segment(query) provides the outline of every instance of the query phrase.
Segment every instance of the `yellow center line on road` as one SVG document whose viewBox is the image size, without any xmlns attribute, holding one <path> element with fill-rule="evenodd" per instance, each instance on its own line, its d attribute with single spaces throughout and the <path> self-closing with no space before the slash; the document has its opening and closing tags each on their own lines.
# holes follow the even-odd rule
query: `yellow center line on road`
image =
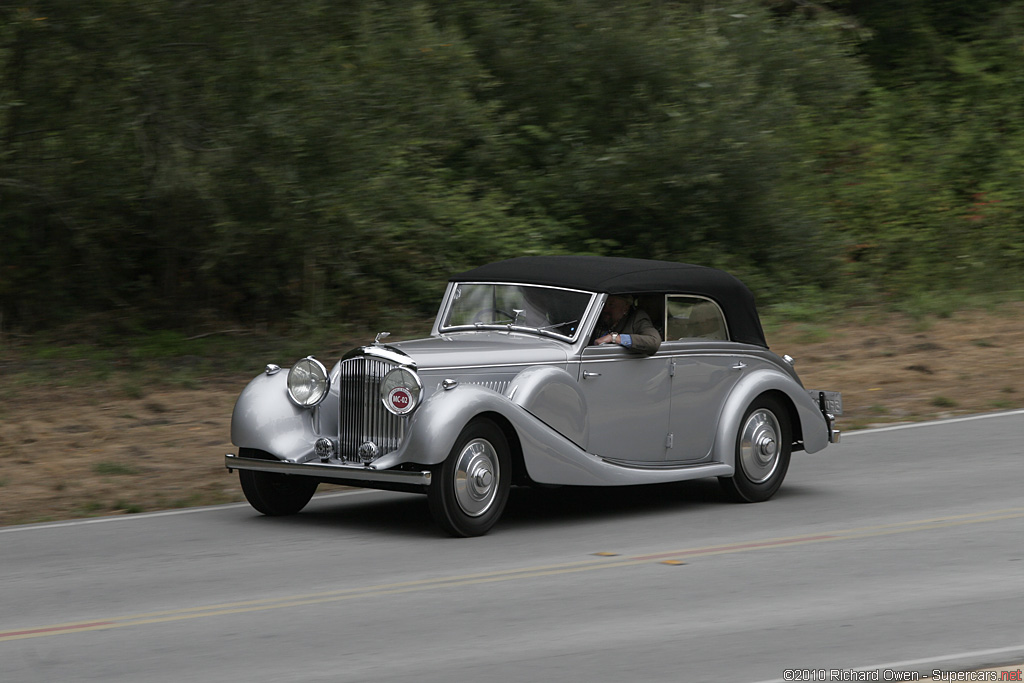
<svg viewBox="0 0 1024 683">
<path fill-rule="evenodd" d="M 108 629 L 303 606 L 317 605 L 347 600 L 507 581 L 657 563 L 679 565 L 683 559 L 794 546 L 833 541 L 852 540 L 973 524 L 995 522 L 1024 517 L 1024 508 L 1009 508 L 982 512 L 823 532 L 798 536 L 762 539 L 745 542 L 688 548 L 633 556 L 606 556 L 595 559 L 462 575 L 408 581 L 262 599 L 217 604 L 24 628 L 18 630 L 0 631 L 0 642 Z"/>
<path fill-rule="evenodd" d="M 986 522 L 991 522 L 1024 517 L 1024 508 L 1008 508 L 1006 509 L 926 519 L 832 531 L 793 537 L 775 538 L 752 542 L 672 551 L 634 557 L 635 560 L 660 560 L 668 558 L 675 558 L 713 555 L 765 548 L 873 537 Z"/>
</svg>

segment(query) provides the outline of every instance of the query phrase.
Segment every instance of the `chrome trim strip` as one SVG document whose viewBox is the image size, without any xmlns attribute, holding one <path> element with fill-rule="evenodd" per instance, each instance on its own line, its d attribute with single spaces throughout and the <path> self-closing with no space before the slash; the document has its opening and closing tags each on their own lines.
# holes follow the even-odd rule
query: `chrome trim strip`
<svg viewBox="0 0 1024 683">
<path fill-rule="evenodd" d="M 703 469 L 713 470 L 706 476 L 714 476 L 718 474 L 727 475 L 733 473 L 733 468 L 725 463 L 713 461 L 698 462 L 686 464 L 673 463 L 671 464 L 651 462 L 629 462 L 606 458 L 601 458 L 602 461 L 610 465 L 627 469 L 655 471 L 685 471 Z"/>
<path fill-rule="evenodd" d="M 295 463 L 247 458 L 228 453 L 225 457 L 225 467 L 230 470 L 235 469 L 312 476 L 328 480 L 392 483 L 397 483 L 428 486 L 432 480 L 430 470 L 418 471 L 378 470 L 341 464 L 312 462 L 306 463 Z"/>
<path fill-rule="evenodd" d="M 458 371 L 463 372 L 478 369 L 523 367 L 540 366 L 564 366 L 570 362 L 576 362 L 574 358 L 566 360 L 561 360 L 511 363 L 481 365 L 461 366 L 452 366 L 426 367 L 421 370 L 425 373 L 439 371 Z M 463 382 L 469 381 L 464 379 Z"/>
<path fill-rule="evenodd" d="M 591 357 L 584 359 L 573 361 L 585 364 L 602 362 L 632 360 L 638 360 L 643 361 L 672 359 L 683 358 L 748 358 L 749 354 L 735 353 L 714 353 L 706 352 L 704 353 L 683 353 L 663 354 L 659 353 L 651 356 L 642 356 L 635 354 L 625 356 L 619 353 L 600 357 Z M 770 362 L 770 359 L 758 358 Z"/>
</svg>

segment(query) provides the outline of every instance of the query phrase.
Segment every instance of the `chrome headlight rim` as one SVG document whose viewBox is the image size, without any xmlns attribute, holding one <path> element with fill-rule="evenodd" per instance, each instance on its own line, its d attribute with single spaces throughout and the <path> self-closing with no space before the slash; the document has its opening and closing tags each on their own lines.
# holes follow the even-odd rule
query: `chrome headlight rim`
<svg viewBox="0 0 1024 683">
<path fill-rule="evenodd" d="M 293 403 L 302 408 L 311 408 L 320 404 L 328 395 L 331 383 L 330 376 L 324 364 L 312 356 L 308 356 L 295 363 L 289 371 L 287 379 L 287 392 Z"/>
<path fill-rule="evenodd" d="M 418 406 L 422 397 L 422 383 L 417 373 L 411 368 L 404 366 L 398 366 L 386 373 L 380 384 L 380 400 L 389 412 L 398 416 L 403 416 L 412 413 Z"/>
</svg>

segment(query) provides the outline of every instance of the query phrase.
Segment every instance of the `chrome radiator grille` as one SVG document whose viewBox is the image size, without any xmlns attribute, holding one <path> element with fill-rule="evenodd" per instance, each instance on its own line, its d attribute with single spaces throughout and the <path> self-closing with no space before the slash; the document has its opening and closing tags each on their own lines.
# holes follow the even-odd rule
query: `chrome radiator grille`
<svg viewBox="0 0 1024 683">
<path fill-rule="evenodd" d="M 369 441 L 379 448 L 379 456 L 395 450 L 400 446 L 404 432 L 404 419 L 387 411 L 380 398 L 380 384 L 387 372 L 397 366 L 391 363 L 372 358 L 356 357 L 342 361 L 340 368 L 340 415 L 339 454 L 342 459 L 353 462 L 361 462 L 358 450 L 360 445 Z"/>
</svg>

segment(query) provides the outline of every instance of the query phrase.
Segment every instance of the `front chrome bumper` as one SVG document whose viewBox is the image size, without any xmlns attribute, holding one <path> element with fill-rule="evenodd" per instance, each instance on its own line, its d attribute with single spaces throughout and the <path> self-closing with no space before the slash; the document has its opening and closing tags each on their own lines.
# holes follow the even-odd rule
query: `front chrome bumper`
<svg viewBox="0 0 1024 683">
<path fill-rule="evenodd" d="M 429 486 L 432 474 L 429 470 L 417 471 L 379 470 L 361 466 L 317 462 L 301 463 L 294 463 L 275 460 L 266 460 L 242 457 L 229 453 L 225 455 L 225 466 L 230 471 L 237 469 L 309 476 L 340 483 L 351 483 L 351 485 L 372 487 L 376 484 L 398 484 L 416 486 Z"/>
</svg>

